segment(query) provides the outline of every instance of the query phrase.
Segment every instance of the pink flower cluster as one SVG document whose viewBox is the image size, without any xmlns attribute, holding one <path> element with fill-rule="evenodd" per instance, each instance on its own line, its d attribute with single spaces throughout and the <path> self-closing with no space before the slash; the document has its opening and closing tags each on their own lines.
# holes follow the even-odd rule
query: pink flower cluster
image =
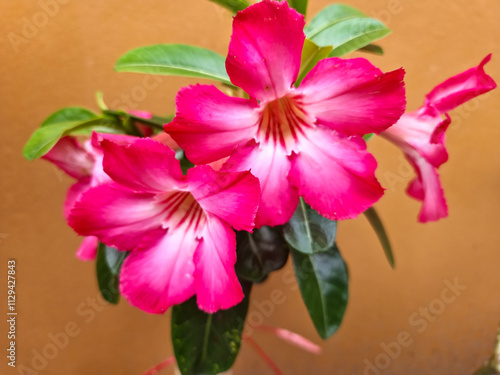
<svg viewBox="0 0 500 375">
<path fill-rule="evenodd" d="M 408 193 L 423 202 L 419 220 L 423 222 L 446 217 L 447 208 L 436 169 L 448 159 L 444 143 L 444 133 L 450 122 L 447 112 L 460 104 L 496 87 L 495 82 L 483 71 L 490 55 L 479 65 L 440 84 L 427 95 L 424 106 L 417 111 L 404 114 L 406 103 L 402 68 L 385 74 L 365 59 L 326 58 L 320 61 L 305 77 L 297 88 L 294 84 L 299 74 L 304 36 L 304 17 L 283 2 L 264 0 L 238 13 L 234 19 L 226 66 L 231 82 L 248 93 L 248 99 L 228 96 L 212 85 L 195 85 L 181 89 L 176 99 L 177 113 L 172 123 L 165 125 L 165 130 L 185 152 L 189 160 L 197 164 L 184 175 L 166 134 L 150 138 L 97 134 L 82 146 L 72 137 L 63 138 L 45 157 L 78 180 L 69 191 L 65 206 L 65 215 L 69 223 L 79 234 L 87 236 L 77 255 L 83 259 L 93 259 L 98 241 L 130 253 L 123 265 L 120 276 L 120 292 L 134 305 L 148 312 L 159 313 L 196 295 L 199 307 L 209 313 L 235 305 L 244 297 L 234 269 L 236 242 L 233 229 L 251 231 L 254 227 L 282 225 L 290 219 L 301 197 L 322 215 L 333 220 L 353 218 L 372 206 L 383 194 L 384 190 L 375 177 L 376 159 L 367 151 L 363 135 L 375 132 L 400 147 L 416 170 L 418 176 L 409 186 Z M 218 162 L 220 170 L 211 168 Z"/>
</svg>

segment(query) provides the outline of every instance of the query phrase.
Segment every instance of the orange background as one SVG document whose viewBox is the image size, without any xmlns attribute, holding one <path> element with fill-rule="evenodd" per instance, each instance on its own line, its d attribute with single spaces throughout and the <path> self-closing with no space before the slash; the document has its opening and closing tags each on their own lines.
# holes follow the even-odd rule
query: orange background
<svg viewBox="0 0 500 375">
<path fill-rule="evenodd" d="M 88 299 L 98 296 L 93 263 L 81 263 L 73 255 L 81 240 L 67 227 L 61 213 L 65 192 L 72 181 L 45 161 L 24 161 L 20 151 L 32 132 L 52 112 L 65 106 L 82 105 L 95 109 L 94 92 L 102 89 L 106 103 L 126 107 L 121 96 L 131 95 L 134 107 L 163 114 L 173 113 L 176 90 L 196 80 L 163 76 L 157 87 L 145 91 L 142 75 L 113 72 L 113 65 L 120 56 L 132 48 L 159 43 L 187 43 L 211 49 L 225 55 L 231 31 L 231 15 L 205 0 L 89 1 L 65 0 L 56 13 L 44 18 L 38 1 L 2 1 L 0 84 L 1 119 L 0 274 L 0 313 L 6 312 L 6 281 L 7 259 L 17 259 L 17 364 L 32 368 L 34 353 L 43 351 L 51 341 L 50 334 L 60 334 L 71 321 L 77 327 L 67 346 L 52 355 L 41 372 L 11 371 L 4 356 L 0 360 L 0 373 L 85 374 L 139 374 L 172 354 L 168 312 L 165 316 L 147 315 L 123 301 L 117 306 L 88 306 Z M 397 269 L 391 270 L 369 225 L 363 217 L 340 224 L 338 244 L 350 268 L 350 300 L 342 327 L 329 341 L 321 342 L 313 327 L 297 289 L 283 281 L 283 271 L 275 274 L 264 284 L 254 288 L 251 311 L 259 312 L 256 302 L 268 301 L 274 289 L 283 291 L 285 297 L 264 320 L 265 324 L 284 327 L 300 333 L 322 345 L 323 353 L 317 358 L 260 331 L 252 334 L 286 374 L 364 374 L 366 361 L 373 362 L 383 352 L 382 345 L 395 341 L 406 330 L 412 341 L 380 374 L 470 374 L 490 355 L 500 312 L 500 227 L 500 170 L 499 145 L 500 91 L 496 91 L 452 113 L 454 124 L 448 131 L 447 145 L 451 158 L 440 170 L 450 209 L 449 219 L 425 225 L 416 223 L 419 204 L 406 196 L 403 190 L 411 177 L 398 149 L 380 139 L 371 140 L 369 147 L 379 161 L 378 176 L 388 190 L 377 206 L 391 237 L 395 250 Z M 381 42 L 387 54 L 383 57 L 365 56 L 386 71 L 405 66 L 409 109 L 416 109 L 433 85 L 478 63 L 486 54 L 493 52 L 493 61 L 487 65 L 487 72 L 500 82 L 500 3 L 496 0 L 351 0 L 346 3 L 384 21 L 394 32 Z M 467 287 L 423 328 L 411 323 L 421 307 L 435 306 L 448 281 L 455 280 Z M 235 375 L 272 374 L 251 348 L 244 344 L 234 368 Z M 41 26 L 22 44 L 15 46 L 9 42 L 9 32 L 22 36 L 24 19 L 34 20 Z M 329 3 L 325 0 L 310 0 L 309 18 Z M 0 349 L 7 348 L 7 323 L 0 324 Z"/>
</svg>

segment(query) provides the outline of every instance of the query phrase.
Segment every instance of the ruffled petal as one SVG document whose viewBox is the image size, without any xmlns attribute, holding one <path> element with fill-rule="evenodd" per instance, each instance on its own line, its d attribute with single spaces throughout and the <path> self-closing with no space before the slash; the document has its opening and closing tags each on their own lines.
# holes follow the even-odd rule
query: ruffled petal
<svg viewBox="0 0 500 375">
<path fill-rule="evenodd" d="M 107 140 L 102 141 L 101 144 L 104 154 L 103 164 L 105 172 L 115 181 L 122 185 L 134 190 L 146 192 L 161 192 L 168 191 L 183 185 L 183 177 L 179 161 L 175 157 L 175 152 L 164 145 L 151 139 L 139 138 L 132 143 L 127 145 L 120 145 Z"/>
<path fill-rule="evenodd" d="M 288 176 L 291 166 L 290 159 L 282 148 L 276 148 L 270 145 L 257 144 L 253 141 L 248 144 L 238 149 L 223 166 L 223 170 L 231 170 L 235 171 L 248 170 L 260 180 L 261 192 L 261 198 L 256 219 L 256 227 L 258 228 L 264 225 L 276 226 L 284 224 L 289 220 L 296 208 L 299 200 L 298 190 L 289 183 Z"/>
<path fill-rule="evenodd" d="M 489 62 L 492 54 L 488 54 L 477 67 L 472 68 L 452 77 L 435 87 L 426 97 L 426 106 L 430 105 L 437 109 L 441 114 L 451 110 L 460 105 L 473 98 L 496 88 L 496 83 L 490 76 L 485 73 L 484 68 L 485 64 Z"/>
<path fill-rule="evenodd" d="M 71 186 L 68 191 L 66 197 L 63 207 L 64 216 L 68 221 L 72 209 L 73 209 L 75 202 L 80 198 L 81 194 L 87 190 L 91 187 L 90 182 L 90 178 L 85 178 L 80 180 L 76 183 Z"/>
<path fill-rule="evenodd" d="M 113 246 L 121 250 L 129 250 L 137 246 L 148 231 L 160 227 L 165 215 L 163 206 L 155 201 L 153 194 L 135 192 L 114 183 L 110 183 L 91 188 L 83 193 L 72 209 L 68 223 L 78 234 L 86 236 L 94 235 L 109 246 Z"/>
<path fill-rule="evenodd" d="M 70 176 L 77 179 L 85 178 L 91 175 L 94 164 L 94 158 L 81 145 L 74 137 L 67 136 L 60 139 L 52 149 L 46 154 L 42 158 L 51 162 L 61 169 Z"/>
<path fill-rule="evenodd" d="M 327 218 L 334 220 L 352 219 L 373 205 L 383 194 L 383 189 L 375 177 L 376 161 L 374 157 L 366 151 L 366 144 L 360 137 L 346 137 L 335 132 L 324 129 L 318 129 L 307 133 L 309 142 L 303 142 L 302 151 L 297 155 L 293 155 L 292 166 L 289 177 L 292 184 L 296 186 L 300 194 L 311 207 Z"/>
<path fill-rule="evenodd" d="M 138 247 L 131 252 L 124 262 L 120 275 L 120 291 L 131 304 L 149 313 L 164 313 L 170 306 L 181 303 L 193 296 L 195 291 L 193 274 L 194 270 L 193 255 L 198 243 L 194 233 L 180 230 L 167 231 L 163 230 L 158 230 L 150 233 Z"/>
<path fill-rule="evenodd" d="M 423 223 L 431 221 L 435 221 L 448 216 L 448 210 L 443 190 L 437 170 L 421 156 L 415 152 L 406 155 L 408 159 L 414 167 L 417 173 L 417 177 L 409 184 L 407 191 L 408 195 L 418 200 L 422 201 L 422 207 L 419 214 L 418 221 Z"/>
<path fill-rule="evenodd" d="M 99 242 L 97 237 L 93 236 L 87 236 L 82 242 L 82 243 L 77 251 L 76 255 L 79 259 L 83 261 L 87 261 L 94 260 L 96 257 L 98 244 Z"/>
<path fill-rule="evenodd" d="M 198 166 L 188 170 L 187 176 L 189 185 L 188 189 L 203 209 L 217 216 L 225 221 L 237 230 L 244 230 L 251 231 L 254 227 L 254 223 L 260 197 L 259 180 L 249 172 L 222 172 L 216 171 L 208 166 Z"/>
<path fill-rule="evenodd" d="M 369 133 L 378 133 L 386 129 L 397 121 L 404 112 L 406 105 L 404 82 L 403 83 L 404 70 L 400 69 L 384 74 L 365 59 L 361 58 L 351 59 L 329 58 L 320 61 L 306 76 L 298 89 L 303 95 L 304 109 L 320 123 L 346 135 L 361 135 Z"/>
<path fill-rule="evenodd" d="M 236 237 L 234 232 L 228 225 L 218 218 L 213 215 L 208 214 L 206 226 L 199 244 L 194 255 L 195 271 L 195 285 L 198 305 L 200 309 L 208 313 L 213 313 L 221 309 L 227 309 L 239 303 L 243 298 L 243 292 L 235 272 L 234 267 L 236 260 Z"/>
<path fill-rule="evenodd" d="M 233 84 L 244 89 L 251 96 L 263 101 L 270 101 L 281 97 L 287 93 L 297 78 L 300 67 L 302 50 L 305 37 L 303 29 L 305 23 L 304 17 L 293 9 L 285 2 L 280 2 L 269 0 L 264 0 L 236 14 L 233 23 L 233 30 L 226 62 L 226 69 Z"/>
<path fill-rule="evenodd" d="M 176 99 L 177 112 L 173 121 L 165 126 L 165 130 L 185 152 L 189 160 L 196 164 L 206 164 L 230 155 L 235 147 L 251 140 L 257 131 L 258 114 L 256 110 L 256 104 L 252 104 L 249 100 L 227 96 L 213 86 L 203 85 L 196 85 L 183 88 L 179 92 Z"/>
</svg>

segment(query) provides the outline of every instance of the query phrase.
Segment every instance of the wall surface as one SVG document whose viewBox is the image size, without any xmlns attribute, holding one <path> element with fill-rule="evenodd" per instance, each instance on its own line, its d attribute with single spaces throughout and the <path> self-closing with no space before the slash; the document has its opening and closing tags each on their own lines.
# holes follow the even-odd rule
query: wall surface
<svg viewBox="0 0 500 375">
<path fill-rule="evenodd" d="M 6 275 L 8 258 L 17 260 L 17 369 L 9 369 L 4 355 L 0 356 L 0 374 L 139 374 L 172 354 L 168 312 L 165 316 L 147 315 L 123 301 L 116 307 L 99 302 L 93 263 L 82 263 L 73 256 L 80 240 L 65 223 L 60 209 L 71 180 L 46 162 L 23 160 L 21 153 L 24 143 L 47 115 L 64 106 L 81 105 L 95 109 L 94 92 L 102 89 L 106 103 L 119 107 L 149 110 L 159 114 L 173 113 L 176 90 L 196 80 L 168 77 L 146 82 L 141 75 L 113 72 L 115 60 L 131 48 L 158 43 L 187 43 L 209 48 L 225 55 L 231 31 L 231 14 L 204 0 L 60 1 L 59 9 L 43 7 L 52 1 L 0 1 L 0 52 L 1 154 L 0 205 L 0 314 L 7 314 Z M 390 234 L 398 263 L 395 271 L 389 267 L 373 232 L 363 217 L 339 224 L 339 246 L 350 268 L 350 301 L 341 329 L 326 342 L 320 342 L 295 285 L 284 283 L 282 270 L 254 289 L 251 309 L 256 312 L 276 288 L 284 292 L 286 299 L 264 318 L 267 325 L 280 326 L 299 332 L 322 346 L 324 352 L 317 358 L 257 330 L 252 335 L 286 374 L 397 374 L 414 375 L 471 374 L 490 354 L 500 314 L 500 232 L 499 228 L 500 194 L 500 90 L 452 112 L 453 124 L 446 136 L 450 159 L 440 170 L 450 210 L 450 218 L 426 225 L 416 223 L 419 204 L 406 196 L 404 190 L 412 175 L 397 148 L 378 139 L 370 141 L 369 148 L 379 160 L 378 177 L 387 190 L 377 207 Z M 349 0 L 343 1 L 385 22 L 394 32 L 380 43 L 386 51 L 385 57 L 367 57 L 384 70 L 405 67 L 409 110 L 421 105 L 424 96 L 435 84 L 476 64 L 489 53 L 494 53 L 486 71 L 500 82 L 500 2 L 496 0 Z M 244 344 L 233 371 L 236 375 L 272 374 L 251 347 Z M 383 370 L 367 370 L 377 360 L 385 367 L 381 353 L 405 331 L 410 344 L 394 356 Z M 77 331 L 58 349 L 50 343 L 66 329 Z M 5 355 L 8 344 L 6 322 L 0 324 L 0 347 Z M 310 0 L 309 18 L 329 3 L 325 0 Z M 454 300 L 445 291 L 449 282 L 461 285 Z M 448 300 L 443 310 L 437 300 Z M 40 25 L 29 29 L 27 21 Z"/>
</svg>

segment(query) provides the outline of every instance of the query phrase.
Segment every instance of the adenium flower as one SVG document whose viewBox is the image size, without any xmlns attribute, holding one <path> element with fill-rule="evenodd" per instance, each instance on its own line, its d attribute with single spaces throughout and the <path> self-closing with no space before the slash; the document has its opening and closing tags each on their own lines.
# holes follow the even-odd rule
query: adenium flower
<svg viewBox="0 0 500 375">
<path fill-rule="evenodd" d="M 437 169 L 448 160 L 448 154 L 444 144 L 444 133 L 452 121 L 447 112 L 471 99 L 495 88 L 496 84 L 492 78 L 485 73 L 484 66 L 491 59 L 491 55 L 487 55 L 479 65 L 450 78 L 437 86 L 426 96 L 424 105 L 415 111 L 404 114 L 396 124 L 380 135 L 401 148 L 406 157 L 414 168 L 417 174 L 416 178 L 408 185 L 407 193 L 413 198 L 422 201 L 422 207 L 418 218 L 419 222 L 435 221 L 448 215 L 447 206 Z"/>
<path fill-rule="evenodd" d="M 322 215 L 331 219 L 353 218 L 368 208 L 382 196 L 383 190 L 375 176 L 376 161 L 366 150 L 363 134 L 383 131 L 398 120 L 405 108 L 404 73 L 402 69 L 384 74 L 365 59 L 352 59 L 328 58 L 320 61 L 306 76 L 298 88 L 294 88 L 294 83 L 298 77 L 304 40 L 304 17 L 284 2 L 265 0 L 237 13 L 234 19 L 232 36 L 226 61 L 226 69 L 233 84 L 241 88 L 249 95 L 250 99 L 227 96 L 212 85 L 196 85 L 181 89 L 176 99 L 177 112 L 173 121 L 164 128 L 185 151 L 187 158 L 196 164 L 206 164 L 230 155 L 222 170 L 231 171 L 249 170 L 260 180 L 262 195 L 255 225 L 278 225 L 287 222 L 296 208 L 300 196 Z"/>
<path fill-rule="evenodd" d="M 179 161 L 175 157 L 175 152 L 155 140 L 142 138 L 125 145 L 106 140 L 102 141 L 104 171 L 109 175 L 113 182 L 93 187 L 83 194 L 71 211 L 69 223 L 79 234 L 87 236 L 92 235 L 108 245 L 131 252 L 122 265 L 120 277 L 120 290 L 130 303 L 148 312 L 163 313 L 168 307 L 185 301 L 196 294 L 199 307 L 209 313 L 228 308 L 240 302 L 244 296 L 234 269 L 236 258 L 236 245 L 235 232 L 231 229 L 252 231 L 260 197 L 259 181 L 249 172 L 218 172 L 207 166 L 198 166 L 189 169 L 186 177 L 182 174 Z"/>
</svg>

